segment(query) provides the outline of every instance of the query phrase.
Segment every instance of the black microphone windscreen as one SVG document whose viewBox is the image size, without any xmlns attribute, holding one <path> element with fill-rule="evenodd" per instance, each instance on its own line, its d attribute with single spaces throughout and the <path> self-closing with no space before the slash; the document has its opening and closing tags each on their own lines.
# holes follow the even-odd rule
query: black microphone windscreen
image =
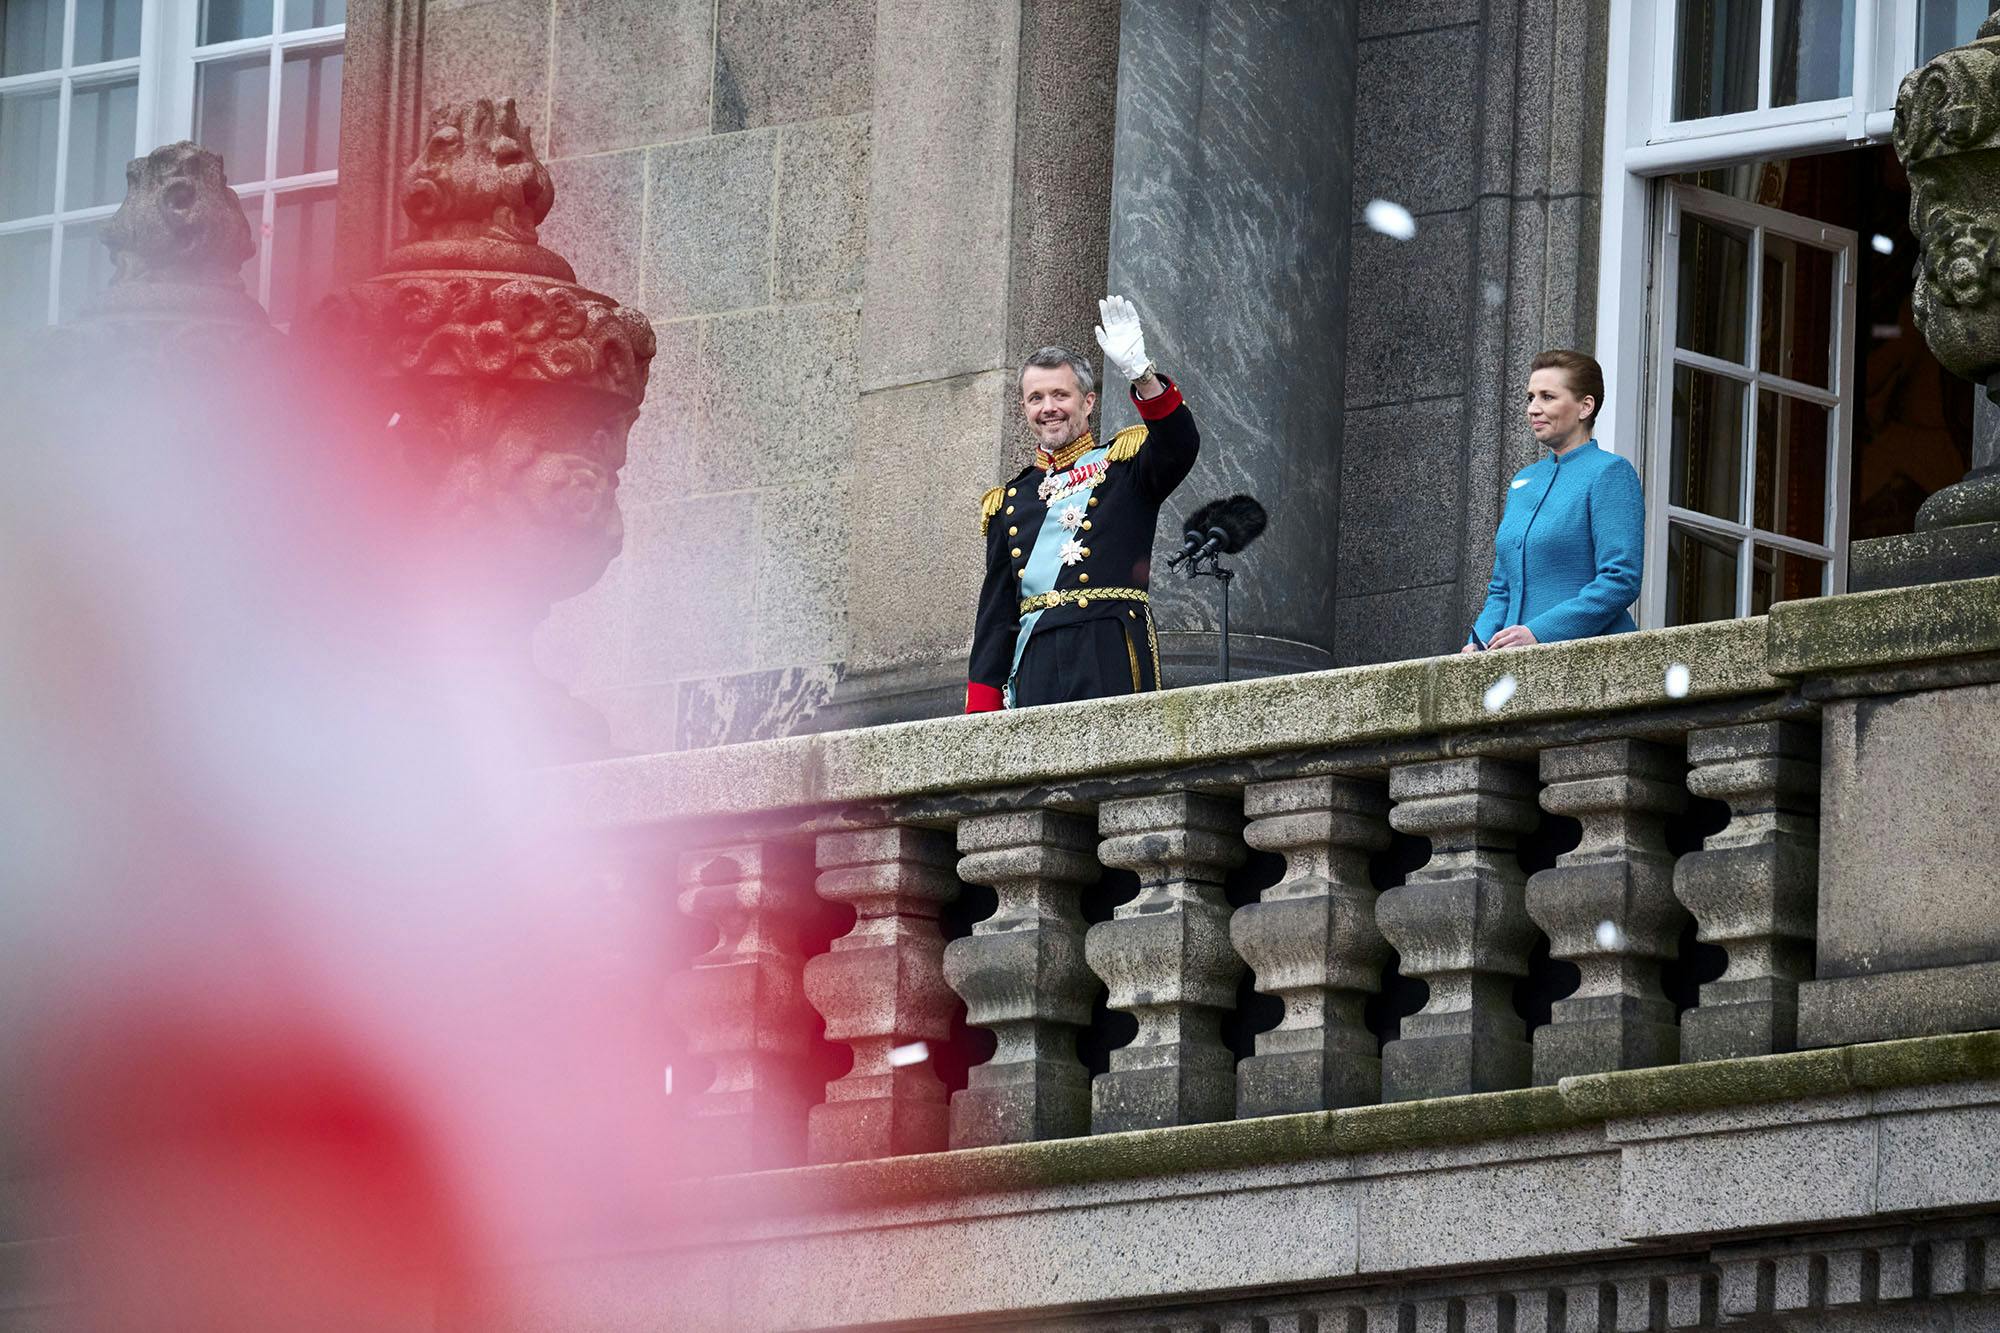
<svg viewBox="0 0 2000 1333">
<path fill-rule="evenodd" d="M 1240 494 L 1204 506 L 1205 526 L 1220 529 L 1227 535 L 1221 549 L 1226 554 L 1240 551 L 1261 534 L 1267 525 L 1267 514 L 1263 506 L 1251 496 Z"/>
<path fill-rule="evenodd" d="M 1215 500 L 1202 505 L 1185 519 L 1183 525 L 1184 533 L 1199 539 L 1206 534 L 1208 528 L 1212 526 L 1211 517 L 1226 502 L 1222 500 Z"/>
</svg>

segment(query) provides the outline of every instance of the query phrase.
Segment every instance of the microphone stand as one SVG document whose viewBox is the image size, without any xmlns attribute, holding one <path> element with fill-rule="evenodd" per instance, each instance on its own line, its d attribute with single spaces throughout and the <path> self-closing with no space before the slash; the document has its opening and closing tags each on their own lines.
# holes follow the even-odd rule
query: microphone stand
<svg viewBox="0 0 2000 1333">
<path fill-rule="evenodd" d="M 1197 553 L 1189 563 L 1186 572 L 1188 578 L 1213 577 L 1221 584 L 1219 650 L 1219 662 L 1220 680 L 1229 681 L 1231 671 L 1229 593 L 1234 571 L 1221 565 L 1221 552 Z"/>
</svg>

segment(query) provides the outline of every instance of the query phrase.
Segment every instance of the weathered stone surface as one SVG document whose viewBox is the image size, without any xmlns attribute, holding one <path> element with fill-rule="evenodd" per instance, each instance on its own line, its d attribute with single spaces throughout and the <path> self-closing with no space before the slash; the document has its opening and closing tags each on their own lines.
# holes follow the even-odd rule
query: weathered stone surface
<svg viewBox="0 0 2000 1333">
<path fill-rule="evenodd" d="M 1091 926 L 1086 938 L 1086 961 L 1110 990 L 1106 1004 L 1139 1020 L 1133 1041 L 1111 1052 L 1109 1070 L 1093 1079 L 1091 1127 L 1094 1134 L 1230 1118 L 1235 1106 L 1234 1060 L 1221 1038 L 1220 1017 L 1234 1006 L 1236 982 L 1244 966 L 1231 944 L 1222 880 L 1229 869 L 1245 860 L 1239 811 L 1229 802 L 1185 792 L 1106 802 L 1099 810 L 1102 863 L 1136 872 L 1142 881 L 1138 895 L 1117 908 L 1114 919 Z"/>
<path fill-rule="evenodd" d="M 1799 1042 L 1803 1047 L 1881 1041 L 1899 1037 L 1977 1031 L 2000 1027 L 2000 962 L 1987 961 L 1802 982 L 1799 989 Z"/>
<path fill-rule="evenodd" d="M 645 304 L 656 318 L 666 319 L 767 305 L 771 295 L 770 254 L 777 133 L 766 131 L 691 140 L 648 150 L 648 217 L 643 251 Z"/>
<path fill-rule="evenodd" d="M 1357 220 L 1370 197 L 1388 199 L 1416 215 L 1465 208 L 1470 202 L 1479 91 L 1476 74 L 1483 34 L 1476 25 L 1433 29 L 1368 42 L 1357 63 L 1354 174 L 1369 192 L 1353 200 L 1352 215 Z"/>
<path fill-rule="evenodd" d="M 713 66 L 713 0 L 555 0 L 551 146 L 557 156 L 574 156 L 662 143 L 708 130 L 710 77 Z"/>
<path fill-rule="evenodd" d="M 1376 919 L 1383 934 L 1401 955 L 1403 974 L 1423 979 L 1430 989 L 1425 1009 L 1403 1020 L 1401 1036 L 1383 1047 L 1383 1099 L 1397 1101 L 1521 1087 L 1530 1080 L 1531 1048 L 1510 997 L 1514 978 L 1524 975 L 1535 931 L 1523 904 L 1525 878 L 1512 852 L 1516 836 L 1536 825 L 1534 777 L 1519 766 L 1482 757 L 1398 766 L 1390 771 L 1391 822 L 1398 831 L 1428 836 L 1433 850 L 1429 862 L 1380 897 Z"/>
<path fill-rule="evenodd" d="M 1076 1053 L 1075 1035 L 1088 1021 L 1097 984 L 1083 957 L 1085 926 L 1078 907 L 1079 891 L 1099 878 L 1095 830 L 1088 820 L 1050 810 L 1030 810 L 964 819 L 957 828 L 960 879 L 993 887 L 1000 897 L 994 914 L 974 924 L 973 934 L 947 943 L 944 960 L 945 977 L 967 1004 L 967 1023 L 990 1030 L 997 1040 L 993 1057 L 968 1071 L 968 1086 L 952 1097 L 950 1144 L 959 1148 L 1077 1136 L 1091 1130 L 1091 1079 Z"/>
<path fill-rule="evenodd" d="M 857 400 L 856 360 L 857 312 L 849 303 L 830 303 L 781 307 L 723 316 L 709 321 L 703 337 L 698 376 L 701 418 L 689 466 L 691 487 L 706 493 L 810 482 L 846 501 L 845 478 L 855 455 Z"/>
<path fill-rule="evenodd" d="M 2000 960 L 2000 915 L 1993 910 L 1991 866 L 2000 862 L 2000 791 L 1991 778 L 2000 767 L 2000 684 L 1828 703 L 1822 715 L 1824 751 L 1817 970 L 1811 989 L 1842 990 L 1844 979 Z M 1919 1002 L 1914 1007 L 1876 1008 L 1870 1026 L 1901 1036 L 1926 1032 L 1951 1011 Z M 1835 1001 L 1814 1009 L 1802 988 L 1799 1041 L 1810 1046 L 1855 1039 L 1844 1028 L 1819 1025 L 1837 1011 Z M 1919 893 L 1884 893 L 1887 884 L 1921 885 Z M 1961 1017 L 2000 1007 L 2000 996 L 1991 1005 L 1973 1004 Z"/>
<path fill-rule="evenodd" d="M 1551 1021 L 1534 1032 L 1534 1082 L 1543 1086 L 1568 1076 L 1671 1063 L 1680 1057 L 1680 1037 L 1672 1004 L 1661 990 L 1660 964 L 1675 957 L 1685 910 L 1672 894 L 1673 860 L 1665 845 L 1664 820 L 1685 806 L 1679 753 L 1650 742 L 1618 740 L 1552 748 L 1541 752 L 1542 807 L 1550 813 L 1578 818 L 1583 826 L 1579 846 L 1559 856 L 1555 866 L 1529 877 L 1526 893 L 1527 912 L 1549 936 L 1551 956 L 1575 962 L 1581 975 L 1575 993 L 1554 1002 Z"/>
<path fill-rule="evenodd" d="M 1805 676 L 1958 656 L 2000 652 L 2000 576 L 1980 579 L 1778 603 L 1769 616 L 1768 670 L 1779 676 Z"/>
<path fill-rule="evenodd" d="M 1245 790 L 1246 841 L 1257 849 L 1285 854 L 1285 877 L 1230 917 L 1230 934 L 1237 951 L 1253 971 L 1257 990 L 1283 998 L 1286 1012 L 1276 1028 L 1256 1036 L 1256 1054 L 1237 1064 L 1237 1117 L 1242 1118 L 1374 1103 L 1380 1099 L 1381 1073 L 1377 1042 L 1363 1021 L 1363 1004 L 1379 987 L 1380 971 L 1390 952 L 1374 921 L 1376 894 L 1367 872 L 1369 854 L 1389 845 L 1388 802 L 1378 782 L 1331 776 L 1252 785 Z"/>
<path fill-rule="evenodd" d="M 1728 966 L 1720 978 L 1701 987 L 1700 1004 L 1682 1015 L 1681 1059 L 1689 1062 L 1790 1051 L 1796 1043 L 1798 982 L 1811 976 L 1818 860 L 1819 738 L 1816 727 L 1798 723 L 1762 723 L 1697 731 L 1688 734 L 1689 788 L 1695 795 L 1728 801 L 1731 822 L 1674 865 L 1674 892 L 1696 917 L 1699 939 L 1727 949 Z"/>
<path fill-rule="evenodd" d="M 837 668 L 826 666 L 781 668 L 685 681 L 671 687 L 660 709 L 670 730 L 659 748 L 694 749 L 747 743 L 762 737 L 788 735 L 801 729 L 828 699 L 837 683 Z M 620 716 L 612 714 L 613 736 L 621 738 Z"/>
<path fill-rule="evenodd" d="M 1335 663 L 1341 667 L 1394 663 L 1455 651 L 1470 623 L 1459 614 L 1456 583 L 1337 597 L 1335 604 Z"/>
<path fill-rule="evenodd" d="M 847 641 L 848 532 L 845 490 L 806 485 L 771 488 L 757 499 L 754 658 L 769 668 L 821 658 L 836 662 L 845 656 Z"/>
<path fill-rule="evenodd" d="M 1272 525 L 1240 562 L 1245 574 L 1231 586 L 1232 631 L 1310 649 L 1292 669 L 1332 664 L 1337 544 L 1325 539 L 1338 514 L 1352 176 L 1347 148 L 1354 103 L 1352 3 L 1279 6 L 1240 0 L 1155 4 L 1125 3 L 1120 22 L 1116 166 L 1112 186 L 1109 286 L 1132 297 L 1146 323 L 1148 352 L 1181 385 L 1207 442 L 1194 471 L 1162 516 L 1171 533 L 1184 515 L 1214 496 L 1253 493 L 1272 507 Z M 1171 630 L 1216 625 L 1212 588 L 1203 582 L 1162 577 L 1153 584 L 1156 615 Z M 1103 409 L 1106 431 L 1137 421 L 1136 411 L 1115 383 Z M 1322 127 L 1312 136 L 1288 132 L 1294 123 Z M 1193 254 L 1217 254 L 1220 263 L 1188 263 Z"/>
<path fill-rule="evenodd" d="M 867 110 L 871 98 L 876 0 L 723 0 L 716 7 L 713 131 L 717 134 L 769 125 L 847 115 Z"/>
<path fill-rule="evenodd" d="M 512 95 L 531 127 L 546 133 L 549 123 L 549 31 L 553 0 L 426 0 L 423 21 L 422 95 L 430 106 L 499 95 Z M 392 171 L 403 164 L 387 164 Z"/>
<path fill-rule="evenodd" d="M 640 255 L 645 185 L 645 154 L 633 151 L 549 163 L 559 201 L 542 228 L 543 243 L 563 254 L 572 264 L 582 285 L 607 294 L 636 295 L 641 285 Z"/>
<path fill-rule="evenodd" d="M 755 494 L 740 492 L 649 506 L 631 511 L 628 545 L 629 662 L 637 679 L 660 679 L 743 670 L 753 667 L 755 546 L 744 538 L 755 530 Z M 688 578 L 688 569 L 700 568 L 703 577 Z"/>
<path fill-rule="evenodd" d="M 824 898 L 853 905 L 858 915 L 853 929 L 804 966 L 804 993 L 826 1021 L 826 1038 L 854 1048 L 851 1071 L 826 1085 L 826 1102 L 810 1109 L 807 1150 L 813 1162 L 850 1161 L 941 1150 L 947 1143 L 948 1097 L 924 1045 L 947 1039 L 958 1001 L 944 981 L 938 911 L 959 892 L 951 839 L 931 830 L 893 827 L 819 835 L 817 892 Z"/>
<path fill-rule="evenodd" d="M 620 498 L 629 509 L 688 497 L 695 489 L 692 465 L 705 438 L 703 427 L 706 398 L 701 361 L 702 320 L 683 320 L 653 325 L 656 341 L 655 369 L 648 396 L 629 437 L 627 464 L 621 475 Z"/>
<path fill-rule="evenodd" d="M 1469 214 L 1448 212 L 1421 219 L 1415 239 L 1403 242 L 1360 227 L 1353 229 L 1347 360 L 1346 405 L 1351 408 L 1460 394 L 1466 389 L 1462 353 L 1471 303 L 1479 294 L 1467 291 L 1465 275 L 1470 265 L 1472 233 Z"/>
<path fill-rule="evenodd" d="M 669 982 L 672 1021 L 684 1031 L 691 1051 L 715 1063 L 710 1087 L 689 1094 L 684 1110 L 698 1140 L 691 1160 L 709 1160 L 748 1169 L 793 1165 L 802 1159 L 807 1108 L 816 1098 L 804 1065 L 813 1019 L 803 994 L 799 923 L 811 900 L 810 864 L 802 849 L 768 844 L 745 844 L 688 854 L 681 862 L 679 904 L 681 911 L 716 926 L 717 944 Z"/>
<path fill-rule="evenodd" d="M 1979 522 L 1857 541 L 1850 548 L 1849 590 L 1856 592 L 1987 577 L 2000 567 L 2000 522 Z"/>
<path fill-rule="evenodd" d="M 861 291 L 866 253 L 870 123 L 864 115 L 784 128 L 780 134 L 774 297 L 781 301 L 803 301 L 855 295 Z"/>
<path fill-rule="evenodd" d="M 1462 399 L 1448 398 L 1417 404 L 1348 412 L 1341 456 L 1338 588 L 1342 596 L 1433 587 L 1456 578 L 1462 513 L 1458 484 Z M 1426 640 L 1426 654 L 1457 645 Z M 1388 619 L 1395 624 L 1411 618 L 1400 612 Z"/>
</svg>

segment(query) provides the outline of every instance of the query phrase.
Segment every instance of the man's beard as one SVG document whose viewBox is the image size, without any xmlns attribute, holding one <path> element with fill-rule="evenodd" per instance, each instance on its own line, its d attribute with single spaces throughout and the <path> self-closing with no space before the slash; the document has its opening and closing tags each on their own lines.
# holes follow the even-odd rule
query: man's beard
<svg viewBox="0 0 2000 1333">
<path fill-rule="evenodd" d="M 1036 443 L 1042 448 L 1051 452 L 1058 451 L 1066 447 L 1084 434 L 1086 426 L 1082 419 L 1066 418 L 1059 423 L 1063 429 L 1055 436 L 1050 436 L 1043 433 L 1044 426 L 1038 425 L 1035 434 Z"/>
</svg>

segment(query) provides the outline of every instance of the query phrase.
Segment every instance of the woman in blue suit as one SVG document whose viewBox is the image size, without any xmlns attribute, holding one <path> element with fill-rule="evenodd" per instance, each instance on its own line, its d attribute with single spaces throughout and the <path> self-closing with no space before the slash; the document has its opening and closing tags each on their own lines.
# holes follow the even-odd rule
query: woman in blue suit
<svg viewBox="0 0 2000 1333">
<path fill-rule="evenodd" d="M 1495 541 L 1495 562 L 1486 602 L 1463 652 L 1597 636 L 1636 629 L 1629 608 L 1639 593 L 1642 575 L 1644 506 L 1639 477 L 1630 462 L 1597 446 L 1591 430 L 1605 395 L 1601 368 L 1593 358 L 1573 350 L 1550 350 L 1533 359 L 1525 410 L 1530 430 L 1552 453 L 1521 470 L 1512 480 Z"/>
</svg>

